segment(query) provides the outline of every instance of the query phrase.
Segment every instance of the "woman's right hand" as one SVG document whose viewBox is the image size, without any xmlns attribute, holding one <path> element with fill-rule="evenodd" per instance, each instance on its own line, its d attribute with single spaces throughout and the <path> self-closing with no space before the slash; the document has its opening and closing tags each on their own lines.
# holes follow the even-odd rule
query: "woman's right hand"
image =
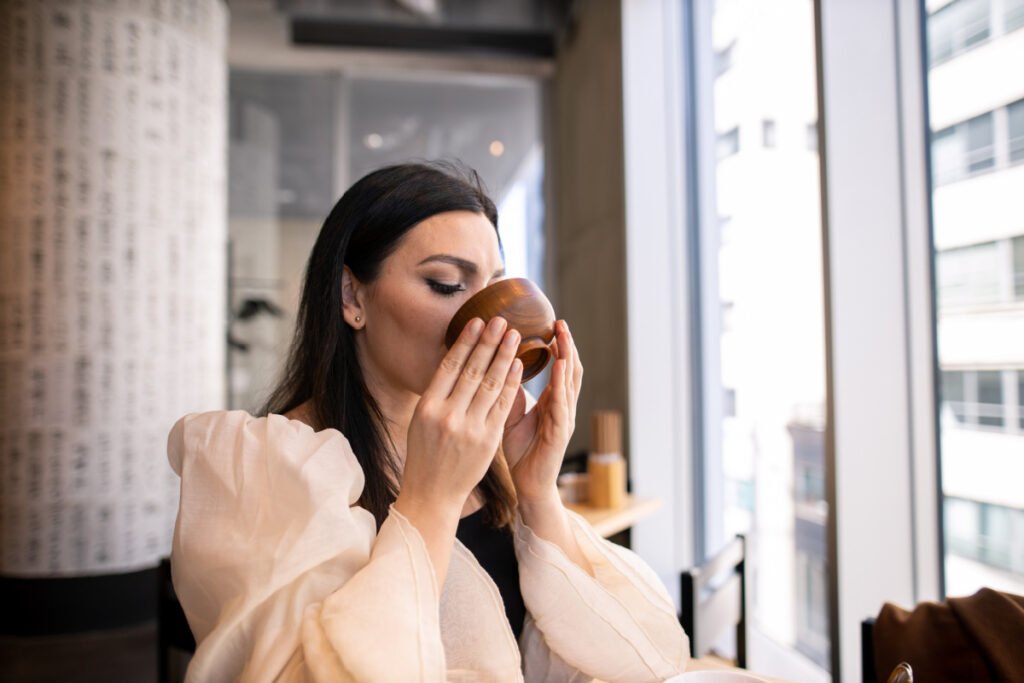
<svg viewBox="0 0 1024 683">
<path fill-rule="evenodd" d="M 404 502 L 461 509 L 469 495 L 484 477 L 500 445 L 505 423 L 516 397 L 522 374 L 522 363 L 514 357 L 520 341 L 519 332 L 508 329 L 506 320 L 496 316 L 485 326 L 481 319 L 475 318 L 466 325 L 456 342 L 445 356 L 418 404 L 409 427 L 405 463 L 400 495 Z"/>
</svg>

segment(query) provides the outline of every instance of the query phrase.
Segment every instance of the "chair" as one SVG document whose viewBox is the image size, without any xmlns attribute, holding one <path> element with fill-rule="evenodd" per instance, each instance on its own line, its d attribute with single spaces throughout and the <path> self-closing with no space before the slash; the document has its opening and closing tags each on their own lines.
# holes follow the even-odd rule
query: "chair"
<svg viewBox="0 0 1024 683">
<path fill-rule="evenodd" d="M 870 617 L 861 621 L 861 641 L 862 683 L 877 683 L 877 674 L 875 668 L 874 642 L 873 637 L 875 618 Z"/>
<path fill-rule="evenodd" d="M 745 537 L 739 534 L 712 558 L 704 563 L 681 574 L 681 597 L 682 609 L 679 620 L 690 639 L 691 656 L 696 658 L 705 655 L 729 628 L 734 626 L 736 635 L 736 664 L 742 668 L 746 666 L 745 551 Z"/>
<path fill-rule="evenodd" d="M 162 558 L 158 568 L 157 639 L 158 683 L 168 683 L 183 679 L 184 667 L 188 660 L 183 661 L 182 654 L 191 655 L 196 650 L 196 643 L 174 589 L 171 577 L 171 566 L 169 558 Z"/>
</svg>

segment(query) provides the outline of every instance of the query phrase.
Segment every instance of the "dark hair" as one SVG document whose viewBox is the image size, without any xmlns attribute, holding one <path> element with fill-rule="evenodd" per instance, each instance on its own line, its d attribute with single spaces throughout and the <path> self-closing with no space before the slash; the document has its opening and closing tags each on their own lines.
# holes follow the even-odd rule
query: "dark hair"
<svg viewBox="0 0 1024 683">
<path fill-rule="evenodd" d="M 282 377 L 268 399 L 262 413 L 285 413 L 310 400 L 310 415 L 317 429 L 336 428 L 346 436 L 365 474 L 365 486 L 359 503 L 375 516 L 378 528 L 384 523 L 390 504 L 396 499 L 401 473 L 380 407 L 368 390 L 357 358 L 354 330 L 344 322 L 341 289 L 343 267 L 347 265 L 358 280 L 367 284 L 377 278 L 382 263 L 397 247 L 406 233 L 420 222 L 439 213 L 461 210 L 484 214 L 497 229 L 497 211 L 476 172 L 452 161 L 394 165 L 371 172 L 348 189 L 327 216 L 314 246 L 307 265 L 294 336 Z M 505 458 L 499 453 L 478 487 L 485 501 L 485 520 L 493 527 L 507 527 L 513 518 L 516 501 Z"/>
</svg>

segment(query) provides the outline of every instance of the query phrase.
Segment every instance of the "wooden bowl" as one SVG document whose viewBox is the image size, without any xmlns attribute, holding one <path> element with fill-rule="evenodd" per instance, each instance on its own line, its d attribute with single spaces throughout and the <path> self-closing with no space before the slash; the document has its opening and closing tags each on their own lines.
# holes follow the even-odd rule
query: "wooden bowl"
<svg viewBox="0 0 1024 683">
<path fill-rule="evenodd" d="M 554 339 L 555 314 L 549 301 L 540 289 L 530 280 L 523 278 L 512 278 L 498 281 L 478 292 L 463 304 L 453 317 L 447 329 L 445 342 L 449 349 L 456 340 L 466 324 L 475 317 L 480 317 L 486 322 L 496 316 L 504 317 L 511 328 L 518 330 L 522 338 L 516 355 L 523 363 L 522 381 L 527 381 L 545 368 L 552 356 L 551 345 Z"/>
</svg>

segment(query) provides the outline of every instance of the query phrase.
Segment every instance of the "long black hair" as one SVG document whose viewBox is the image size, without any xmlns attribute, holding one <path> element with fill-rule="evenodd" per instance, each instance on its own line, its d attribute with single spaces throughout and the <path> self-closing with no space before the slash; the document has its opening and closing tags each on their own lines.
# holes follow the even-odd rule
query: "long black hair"
<svg viewBox="0 0 1024 683">
<path fill-rule="evenodd" d="M 294 336 L 283 375 L 269 397 L 262 413 L 285 413 L 308 401 L 315 429 L 336 428 L 346 436 L 364 472 L 366 483 L 359 503 L 376 517 L 378 529 L 388 515 L 388 508 L 398 495 L 396 483 L 401 481 L 400 467 L 381 410 L 367 388 L 357 357 L 355 332 L 342 317 L 342 272 L 346 265 L 360 282 L 370 283 L 378 276 L 382 262 L 395 250 L 406 233 L 422 221 L 442 212 L 461 210 L 483 214 L 497 230 L 498 212 L 475 171 L 451 161 L 394 165 L 371 172 L 348 189 L 327 216 L 314 246 L 307 265 Z M 504 458 L 500 453 L 478 487 L 484 498 L 486 522 L 495 527 L 507 527 L 514 516 L 515 496 Z"/>
</svg>

